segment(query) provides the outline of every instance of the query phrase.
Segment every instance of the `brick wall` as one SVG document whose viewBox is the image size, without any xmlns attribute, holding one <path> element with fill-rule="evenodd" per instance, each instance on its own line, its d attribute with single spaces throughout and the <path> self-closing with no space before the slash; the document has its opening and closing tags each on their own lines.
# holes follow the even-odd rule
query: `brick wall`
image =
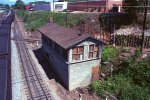
<svg viewBox="0 0 150 100">
<path fill-rule="evenodd" d="M 97 8 L 101 6 L 102 6 L 104 7 L 100 7 L 104 9 L 102 10 L 105 11 L 106 10 L 104 6 L 105 6 L 106 5 L 106 1 L 102 0 L 103 1 L 91 1 L 87 3 L 88 2 L 83 2 L 69 3 L 68 5 L 68 9 L 75 11 L 83 11 L 87 9 L 88 8 L 98 7 Z"/>
<path fill-rule="evenodd" d="M 109 1 L 105 0 L 100 0 L 102 1 L 96 1 L 82 2 L 68 3 L 68 9 L 75 11 L 85 11 L 85 9 L 90 8 L 88 9 L 93 8 L 99 8 L 100 13 L 101 12 L 105 12 L 109 11 L 112 7 L 114 5 L 122 5 L 122 0 L 107 0 Z"/>
<path fill-rule="evenodd" d="M 119 5 L 122 6 L 122 0 L 110 0 L 108 1 L 106 6 L 108 7 L 107 12 L 108 10 L 109 12 L 110 8 L 111 10 L 114 5 L 119 6 Z"/>
</svg>

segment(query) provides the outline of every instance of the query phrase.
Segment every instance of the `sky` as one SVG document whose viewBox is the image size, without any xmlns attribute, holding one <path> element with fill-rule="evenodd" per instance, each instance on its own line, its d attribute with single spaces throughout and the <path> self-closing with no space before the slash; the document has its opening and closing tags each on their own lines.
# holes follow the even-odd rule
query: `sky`
<svg viewBox="0 0 150 100">
<path fill-rule="evenodd" d="M 16 1 L 17 0 L 0 0 L 0 3 L 5 4 L 13 5 Z M 32 1 L 49 1 L 50 2 L 54 0 L 21 0 L 26 4 Z"/>
</svg>

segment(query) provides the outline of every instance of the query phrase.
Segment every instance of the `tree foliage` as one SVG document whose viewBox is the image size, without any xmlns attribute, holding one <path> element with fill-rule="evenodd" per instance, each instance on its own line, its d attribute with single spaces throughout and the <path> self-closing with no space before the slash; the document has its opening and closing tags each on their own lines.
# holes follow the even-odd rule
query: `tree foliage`
<svg viewBox="0 0 150 100">
<path fill-rule="evenodd" d="M 130 17 L 130 19 L 135 20 L 137 19 L 137 13 L 141 12 L 142 11 L 143 13 L 145 2 L 145 0 L 124 0 L 123 3 L 124 8 L 123 6 L 123 8 L 125 12 L 129 13 Z"/>
<path fill-rule="evenodd" d="M 0 3 L 1 8 L 2 7 L 5 7 L 6 9 L 10 9 L 10 6 L 7 4 L 2 4 Z"/>
<path fill-rule="evenodd" d="M 103 48 L 102 55 L 102 61 L 113 61 L 113 62 L 117 60 L 118 53 L 117 55 L 118 50 L 114 47 L 112 46 L 111 46 L 107 46 Z"/>
<path fill-rule="evenodd" d="M 16 9 L 21 10 L 25 10 L 25 5 L 23 1 L 21 0 L 17 0 L 14 6 L 15 8 Z"/>
<path fill-rule="evenodd" d="M 6 9 L 10 9 L 10 6 L 7 4 L 5 4 Z"/>
<path fill-rule="evenodd" d="M 118 13 L 103 13 L 99 15 L 99 21 L 100 25 L 103 29 L 104 30 L 107 32 L 112 32 L 115 30 L 113 29 L 118 29 L 123 25 L 127 25 L 131 24 L 132 20 L 130 19 L 130 15 L 127 13 L 122 13 L 116 12 Z"/>
</svg>

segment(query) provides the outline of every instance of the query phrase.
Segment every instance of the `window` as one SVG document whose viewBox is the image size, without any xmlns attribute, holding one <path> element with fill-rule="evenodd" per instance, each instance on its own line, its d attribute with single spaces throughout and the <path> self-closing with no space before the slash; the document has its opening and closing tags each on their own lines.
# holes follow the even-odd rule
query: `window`
<svg viewBox="0 0 150 100">
<path fill-rule="evenodd" d="M 89 48 L 89 58 L 97 58 L 98 56 L 98 45 L 90 45 Z"/>
<path fill-rule="evenodd" d="M 72 49 L 72 59 L 74 60 L 78 60 L 83 59 L 83 57 L 84 47 L 82 46 L 78 46 L 80 47 L 76 47 Z"/>
<path fill-rule="evenodd" d="M 56 4 L 55 7 L 56 10 L 62 10 L 63 6 L 63 4 Z"/>
</svg>

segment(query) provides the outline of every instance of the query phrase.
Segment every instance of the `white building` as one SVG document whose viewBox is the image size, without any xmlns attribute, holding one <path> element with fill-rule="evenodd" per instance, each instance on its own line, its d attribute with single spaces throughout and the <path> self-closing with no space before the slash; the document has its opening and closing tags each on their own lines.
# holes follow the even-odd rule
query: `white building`
<svg viewBox="0 0 150 100">
<path fill-rule="evenodd" d="M 51 11 L 64 11 L 62 10 L 67 9 L 68 2 L 50 2 L 51 7 Z"/>
</svg>

